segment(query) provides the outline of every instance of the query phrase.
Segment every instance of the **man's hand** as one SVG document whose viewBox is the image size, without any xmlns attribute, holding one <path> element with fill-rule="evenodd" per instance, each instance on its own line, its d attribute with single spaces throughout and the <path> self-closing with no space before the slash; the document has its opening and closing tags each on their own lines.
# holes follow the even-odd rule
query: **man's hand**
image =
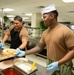
<svg viewBox="0 0 74 75">
<path fill-rule="evenodd" d="M 3 48 L 4 44 L 5 43 L 0 43 L 0 48 Z"/>
<path fill-rule="evenodd" d="M 19 57 L 25 56 L 25 51 L 21 51 L 18 47 L 16 50 L 18 58 Z"/>
<path fill-rule="evenodd" d="M 53 72 L 58 69 L 58 62 L 55 62 L 51 63 L 51 64 L 47 66 L 47 70 L 49 71 L 53 71 Z"/>
</svg>

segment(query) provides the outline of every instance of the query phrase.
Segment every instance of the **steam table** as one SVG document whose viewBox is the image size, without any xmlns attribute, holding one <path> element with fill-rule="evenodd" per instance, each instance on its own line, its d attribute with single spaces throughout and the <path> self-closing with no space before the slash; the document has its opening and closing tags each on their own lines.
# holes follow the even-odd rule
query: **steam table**
<svg viewBox="0 0 74 75">
<path fill-rule="evenodd" d="M 50 74 L 46 69 L 46 68 L 38 64 L 37 65 L 38 70 L 36 71 L 35 75 L 50 75 Z M 13 67 L 12 60 L 5 60 L 7 61 L 0 62 L 0 69 L 4 70 L 5 69 L 9 67 Z M 30 62 L 32 62 L 31 60 Z M 32 75 L 32 74 L 31 73 L 31 75 Z"/>
</svg>

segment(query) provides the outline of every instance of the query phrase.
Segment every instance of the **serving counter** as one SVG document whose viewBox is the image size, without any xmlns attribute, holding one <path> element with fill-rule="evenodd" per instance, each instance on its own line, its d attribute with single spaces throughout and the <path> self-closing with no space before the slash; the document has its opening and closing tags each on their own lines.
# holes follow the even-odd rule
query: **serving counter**
<svg viewBox="0 0 74 75">
<path fill-rule="evenodd" d="M 36 64 L 37 68 L 37 71 L 34 73 L 29 75 L 50 75 L 50 74 L 46 69 L 46 68 L 38 64 Z M 0 62 L 0 70 L 2 71 L 7 68 L 12 67 L 14 67 L 13 60 L 5 60 L 7 61 Z M 31 63 L 32 63 L 32 61 L 28 61 Z M 28 75 L 24 73 L 23 75 Z"/>
</svg>

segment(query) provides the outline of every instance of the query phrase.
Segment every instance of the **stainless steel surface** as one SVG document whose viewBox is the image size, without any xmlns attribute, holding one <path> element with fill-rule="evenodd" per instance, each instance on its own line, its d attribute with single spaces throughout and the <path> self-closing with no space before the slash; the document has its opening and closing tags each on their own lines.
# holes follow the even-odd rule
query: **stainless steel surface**
<svg viewBox="0 0 74 75">
<path fill-rule="evenodd" d="M 35 72 L 30 75 L 51 75 L 49 71 L 48 71 L 45 69 L 47 68 L 42 66 L 38 64 L 36 65 L 38 70 Z M 8 61 L 4 61 L 0 63 L 0 69 L 5 69 L 9 67 L 13 66 L 12 61 L 13 60 L 6 60 Z M 32 63 L 32 61 L 29 61 L 29 63 Z"/>
<path fill-rule="evenodd" d="M 15 67 L 20 70 L 24 73 L 28 75 L 33 74 L 37 71 L 37 66 L 33 67 L 35 68 L 31 70 L 31 65 L 33 64 L 27 61 L 26 62 L 26 58 L 16 58 L 14 61 L 14 67 Z"/>
</svg>

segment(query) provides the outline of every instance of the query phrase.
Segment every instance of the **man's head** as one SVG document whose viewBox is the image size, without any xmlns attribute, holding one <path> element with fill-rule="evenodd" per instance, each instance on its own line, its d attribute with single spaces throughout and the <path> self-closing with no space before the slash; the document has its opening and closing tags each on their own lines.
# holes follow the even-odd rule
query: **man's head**
<svg viewBox="0 0 74 75">
<path fill-rule="evenodd" d="M 42 9 L 41 11 L 43 18 L 44 23 L 46 26 L 50 26 L 50 23 L 51 25 L 54 20 L 56 21 L 58 16 L 58 13 L 56 9 L 54 4 L 50 5 L 49 6 Z"/>
<path fill-rule="evenodd" d="M 22 18 L 19 16 L 15 16 L 14 19 L 14 25 L 16 30 L 20 29 L 22 27 L 23 23 Z"/>
</svg>

